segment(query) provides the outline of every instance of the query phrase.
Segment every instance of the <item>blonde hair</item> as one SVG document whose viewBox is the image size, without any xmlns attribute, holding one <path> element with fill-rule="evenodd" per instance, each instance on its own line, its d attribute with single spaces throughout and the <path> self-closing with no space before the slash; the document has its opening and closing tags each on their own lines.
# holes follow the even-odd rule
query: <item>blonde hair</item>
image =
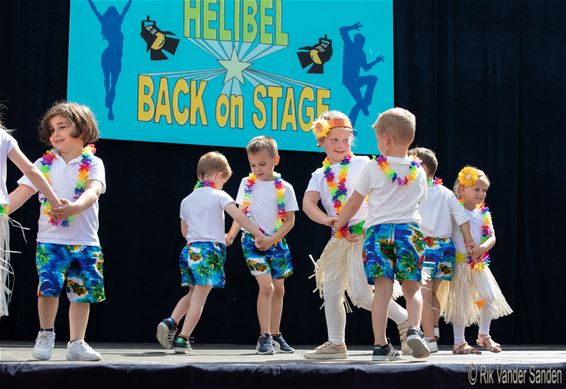
<svg viewBox="0 0 566 389">
<path fill-rule="evenodd" d="M 50 120 L 55 116 L 59 115 L 64 117 L 74 125 L 76 131 L 70 135 L 74 138 L 82 138 L 84 144 L 96 142 L 99 138 L 99 131 L 97 122 L 94 114 L 88 106 L 73 102 L 58 101 L 49 108 L 42 118 L 39 130 L 39 138 L 41 142 L 47 145 L 51 145 L 49 139 L 54 131 L 49 124 Z"/>
<path fill-rule="evenodd" d="M 429 175 L 433 177 L 436 172 L 438 167 L 438 161 L 434 152 L 428 148 L 420 147 L 416 147 L 408 151 L 408 155 L 413 155 L 417 157 L 421 160 L 422 165 L 426 166 Z"/>
<path fill-rule="evenodd" d="M 211 151 L 201 156 L 197 164 L 197 178 L 200 180 L 209 175 L 219 172 L 225 175 L 229 178 L 232 174 L 232 171 L 228 162 L 228 161 L 224 155 L 217 151 Z"/>
<path fill-rule="evenodd" d="M 383 133 L 389 133 L 397 143 L 410 145 L 414 139 L 416 128 L 416 118 L 411 112 L 402 108 L 396 107 L 397 108 L 392 108 L 380 114 L 372 127 L 378 132 Z"/>
<path fill-rule="evenodd" d="M 271 137 L 261 135 L 263 136 L 257 136 L 251 139 L 246 147 L 246 151 L 251 154 L 255 154 L 264 150 L 268 152 L 272 158 L 278 155 L 278 147 L 276 141 Z"/>
<path fill-rule="evenodd" d="M 342 112 L 337 110 L 331 110 L 322 113 L 315 121 L 329 121 L 333 119 L 341 119 L 346 120 L 350 123 L 350 120 L 348 116 Z M 353 128 L 343 127 L 346 130 L 351 132 L 351 139 L 353 144 L 354 131 Z M 327 136 L 320 138 L 316 137 L 317 142 L 317 146 L 321 146 L 321 141 Z M 332 129 L 330 127 L 329 131 Z"/>
<path fill-rule="evenodd" d="M 455 195 L 459 200 L 462 196 L 461 188 L 465 187 L 469 187 L 473 185 L 478 181 L 482 181 L 484 183 L 489 187 L 490 185 L 490 181 L 488 177 L 485 172 L 473 166 L 467 165 L 460 170 L 454 184 L 453 189 Z M 461 182 L 460 177 L 461 173 L 467 169 L 472 169 L 477 175 L 477 179 L 470 185 L 465 185 Z"/>
</svg>

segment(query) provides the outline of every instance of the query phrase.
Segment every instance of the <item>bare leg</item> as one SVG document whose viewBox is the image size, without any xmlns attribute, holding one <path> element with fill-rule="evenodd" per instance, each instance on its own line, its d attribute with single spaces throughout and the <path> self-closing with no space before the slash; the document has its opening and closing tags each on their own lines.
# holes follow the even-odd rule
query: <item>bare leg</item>
<svg viewBox="0 0 566 389">
<path fill-rule="evenodd" d="M 195 287 L 190 287 L 189 292 L 178 301 L 172 313 L 171 312 L 171 317 L 175 321 L 176 325 L 178 325 L 189 309 L 190 305 L 190 300 L 192 292 Z"/>
<path fill-rule="evenodd" d="M 58 309 L 59 301 L 59 297 L 38 297 L 38 312 L 40 324 L 40 328 L 46 329 L 53 328 Z"/>
<path fill-rule="evenodd" d="M 85 334 L 88 322 L 89 315 L 90 311 L 90 303 L 78 303 L 70 302 L 69 315 L 70 341 L 81 340 L 85 339 Z"/>
<path fill-rule="evenodd" d="M 271 307 L 272 299 L 274 292 L 274 284 L 272 278 L 270 274 L 256 276 L 259 287 L 257 302 L 257 312 L 260 328 L 260 333 L 265 334 L 265 333 L 270 334 Z"/>
<path fill-rule="evenodd" d="M 191 335 L 198 322 L 200 319 L 208 295 L 212 289 L 212 285 L 195 285 L 192 291 L 189 304 L 189 308 L 180 334 L 181 335 L 187 338 Z"/>
<path fill-rule="evenodd" d="M 433 285 L 433 281 L 429 280 L 421 289 L 422 297 L 423 301 L 422 314 L 422 325 L 423 331 L 425 336 L 430 338 L 434 336 L 434 329 L 435 313 L 433 301 L 434 301 Z"/>
<path fill-rule="evenodd" d="M 387 316 L 387 310 L 393 291 L 393 280 L 383 277 L 375 277 L 374 297 L 372 311 L 372 325 L 374 336 L 374 344 L 382 346 L 387 344 L 386 334 Z"/>
<path fill-rule="evenodd" d="M 282 316 L 284 297 L 285 292 L 284 283 L 284 278 L 281 279 L 274 279 L 273 282 L 274 288 L 274 292 L 271 301 L 271 307 L 270 330 L 271 334 L 280 334 L 280 324 Z"/>
<path fill-rule="evenodd" d="M 405 280 L 402 284 L 403 294 L 405 298 L 407 305 L 407 310 L 409 318 L 409 322 L 411 326 L 415 326 L 419 328 L 420 326 L 422 311 L 423 301 L 420 287 L 420 283 L 416 281 L 409 281 Z"/>
</svg>

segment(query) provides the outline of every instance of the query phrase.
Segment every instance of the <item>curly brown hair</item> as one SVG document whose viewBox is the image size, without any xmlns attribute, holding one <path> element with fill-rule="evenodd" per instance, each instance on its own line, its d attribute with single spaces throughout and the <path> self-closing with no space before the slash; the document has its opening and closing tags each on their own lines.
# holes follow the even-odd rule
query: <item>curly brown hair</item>
<svg viewBox="0 0 566 389">
<path fill-rule="evenodd" d="M 73 102 L 62 101 L 58 101 L 49 108 L 42 118 L 39 130 L 39 138 L 42 143 L 51 146 L 49 139 L 54 131 L 49 124 L 50 120 L 55 116 L 59 115 L 64 117 L 70 121 L 75 127 L 75 131 L 71 136 L 75 138 L 81 138 L 84 144 L 96 142 L 99 138 L 99 133 L 98 124 L 95 115 L 88 106 Z"/>
</svg>

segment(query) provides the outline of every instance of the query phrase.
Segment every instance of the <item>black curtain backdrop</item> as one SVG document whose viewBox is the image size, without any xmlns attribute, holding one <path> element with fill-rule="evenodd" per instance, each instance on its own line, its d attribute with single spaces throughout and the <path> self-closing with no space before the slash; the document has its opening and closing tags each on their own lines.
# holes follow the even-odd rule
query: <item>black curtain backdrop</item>
<svg viewBox="0 0 566 389">
<path fill-rule="evenodd" d="M 493 214 L 498 241 L 492 253 L 492 270 L 515 313 L 492 323 L 492 335 L 504 344 L 566 344 L 564 290 L 566 239 L 560 238 L 564 207 L 559 199 L 566 188 L 563 133 L 566 84 L 566 2 L 559 0 L 478 0 L 446 1 L 399 0 L 394 2 L 395 56 L 395 104 L 416 113 L 418 126 L 415 144 L 436 150 L 440 163 L 438 174 L 450 187 L 460 167 L 470 163 L 487 171 L 492 183 L 487 200 Z M 178 211 L 180 202 L 193 188 L 197 158 L 213 148 L 225 153 L 236 175 L 224 188 L 235 196 L 239 179 L 249 172 L 244 149 L 103 140 L 96 147 L 107 168 L 107 193 L 100 199 L 100 236 L 105 255 L 105 279 L 107 302 L 93 306 L 87 337 L 88 341 L 153 342 L 156 323 L 168 315 L 185 291 L 180 287 L 177 259 L 184 242 L 179 230 Z M 5 106 L 4 120 L 32 161 L 46 149 L 37 140 L 36 129 L 43 112 L 55 101 L 66 97 L 69 2 L 64 0 L 12 0 L 0 4 L 0 99 Z M 315 282 L 307 277 L 314 271 L 307 254 L 317 257 L 329 237 L 329 231 L 309 221 L 303 213 L 298 213 L 295 229 L 287 236 L 294 257 L 295 273 L 287 282 L 282 329 L 291 344 L 318 344 L 326 339 L 325 320 L 318 295 L 312 293 Z M 259 330 L 255 310 L 257 286 L 243 263 L 240 246 L 236 244 L 228 249 L 227 288 L 212 292 L 194 335 L 198 342 L 254 343 Z M 38 326 L 35 289 L 38 282 L 33 259 L 38 203 L 32 200 L 12 216 L 30 228 L 26 244 L 19 233 L 13 229 L 12 248 L 23 252 L 13 257 L 16 280 L 10 316 L 0 319 L 0 340 L 33 340 Z M 282 151 L 279 171 L 293 184 L 300 202 L 311 172 L 321 165 L 323 154 Z M 348 316 L 347 343 L 352 344 L 372 344 L 370 313 L 358 310 Z M 56 325 L 59 340 L 68 339 L 67 302 L 63 296 Z M 20 174 L 11 164 L 8 171 L 8 188 L 13 189 Z M 451 328 L 443 325 L 441 344 L 452 343 Z M 474 340 L 476 328 L 469 330 L 468 340 Z M 389 331 L 395 341 L 397 331 Z"/>
</svg>

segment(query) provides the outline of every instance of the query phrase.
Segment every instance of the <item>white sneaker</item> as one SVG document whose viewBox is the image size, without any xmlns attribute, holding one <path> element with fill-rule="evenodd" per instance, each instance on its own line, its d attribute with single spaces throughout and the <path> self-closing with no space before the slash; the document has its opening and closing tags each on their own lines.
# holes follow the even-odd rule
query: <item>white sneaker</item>
<svg viewBox="0 0 566 389">
<path fill-rule="evenodd" d="M 347 349 L 345 344 L 339 345 L 334 344 L 328 341 L 323 344 L 317 347 L 313 350 L 305 353 L 304 357 L 308 359 L 347 359 L 348 357 Z"/>
<path fill-rule="evenodd" d="M 101 360 L 101 355 L 97 352 L 92 349 L 84 340 L 77 340 L 77 341 L 68 342 L 66 354 L 66 359 L 70 361 L 97 361 Z"/>
<path fill-rule="evenodd" d="M 50 360 L 52 356 L 52 351 L 54 347 L 55 339 L 55 333 L 52 331 L 39 331 L 36 339 L 32 354 L 32 358 L 40 360 Z"/>
</svg>

